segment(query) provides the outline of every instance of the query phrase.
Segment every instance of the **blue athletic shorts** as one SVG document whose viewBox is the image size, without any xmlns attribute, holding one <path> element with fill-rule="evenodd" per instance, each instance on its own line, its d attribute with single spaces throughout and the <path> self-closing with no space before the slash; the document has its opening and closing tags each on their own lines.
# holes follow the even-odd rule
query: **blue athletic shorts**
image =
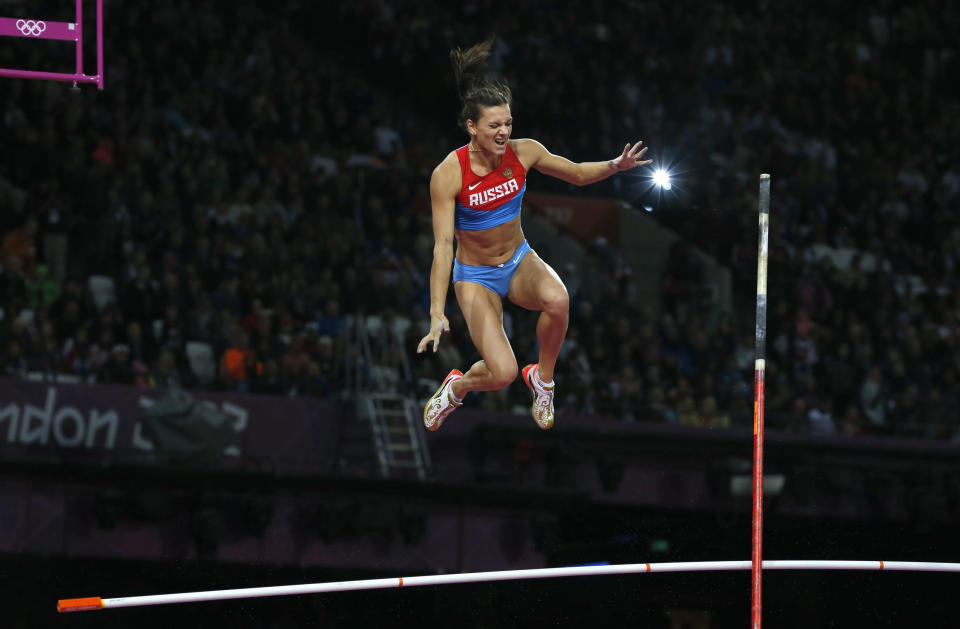
<svg viewBox="0 0 960 629">
<path fill-rule="evenodd" d="M 509 290 L 510 282 L 519 264 L 526 254 L 532 250 L 525 239 L 522 244 L 516 249 L 512 258 L 507 262 L 498 266 L 475 265 L 465 265 L 454 259 L 453 283 L 464 281 L 477 283 L 490 289 L 502 297 L 506 297 Z"/>
</svg>

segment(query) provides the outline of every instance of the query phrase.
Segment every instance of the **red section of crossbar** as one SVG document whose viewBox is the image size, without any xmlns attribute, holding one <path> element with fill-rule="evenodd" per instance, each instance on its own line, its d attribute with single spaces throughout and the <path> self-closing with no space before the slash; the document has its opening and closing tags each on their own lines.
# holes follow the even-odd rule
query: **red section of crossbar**
<svg viewBox="0 0 960 629">
<path fill-rule="evenodd" d="M 97 610 L 104 608 L 101 597 L 85 597 L 87 598 L 67 599 L 58 601 L 57 607 L 58 613 Z"/>
</svg>

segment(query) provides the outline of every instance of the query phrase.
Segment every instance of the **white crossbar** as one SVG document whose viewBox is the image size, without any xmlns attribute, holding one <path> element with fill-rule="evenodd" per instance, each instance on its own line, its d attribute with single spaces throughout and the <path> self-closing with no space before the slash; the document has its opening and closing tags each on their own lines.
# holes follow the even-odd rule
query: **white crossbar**
<svg viewBox="0 0 960 629">
<path fill-rule="evenodd" d="M 592 576 L 660 572 L 693 572 L 750 570 L 753 562 L 748 561 L 713 561 L 598 565 L 417 576 L 278 586 L 261 587 L 115 598 L 93 597 L 58 601 L 58 610 L 62 612 L 249 598 L 424 586 L 580 576 Z M 764 560 L 763 570 L 837 570 L 941 572 L 960 572 L 960 563 L 892 561 L 790 560 Z"/>
</svg>

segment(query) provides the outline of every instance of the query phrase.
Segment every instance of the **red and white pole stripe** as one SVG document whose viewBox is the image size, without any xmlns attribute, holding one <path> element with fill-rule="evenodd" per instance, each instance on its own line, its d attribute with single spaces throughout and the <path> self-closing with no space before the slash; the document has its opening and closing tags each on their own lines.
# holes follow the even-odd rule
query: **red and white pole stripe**
<svg viewBox="0 0 960 629">
<path fill-rule="evenodd" d="M 762 569 L 764 565 L 762 561 L 763 483 L 764 410 L 765 394 L 765 368 L 768 248 L 770 190 L 770 174 L 761 174 L 759 196 L 759 233 L 756 302 L 755 355 L 754 443 L 753 458 L 752 560 L 751 613 L 751 628 L 761 629 L 762 621 Z"/>
<path fill-rule="evenodd" d="M 363 580 L 262 587 L 114 598 L 94 597 L 58 600 L 58 611 L 66 612 L 251 598 L 409 587 L 580 576 L 594 576 L 660 572 L 742 571 L 752 569 L 752 561 L 703 561 L 696 562 L 647 563 L 549 568 L 423 576 L 397 577 Z M 786 560 L 768 560 L 763 563 L 763 568 L 769 570 L 830 570 L 948 572 L 960 573 L 960 563 L 885 561 Z"/>
</svg>

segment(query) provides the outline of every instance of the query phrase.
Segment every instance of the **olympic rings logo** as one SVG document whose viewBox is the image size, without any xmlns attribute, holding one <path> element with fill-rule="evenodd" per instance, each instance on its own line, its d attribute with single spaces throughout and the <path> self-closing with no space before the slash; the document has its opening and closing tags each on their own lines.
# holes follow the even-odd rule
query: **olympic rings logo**
<svg viewBox="0 0 960 629">
<path fill-rule="evenodd" d="M 40 20 L 35 21 L 33 20 L 21 20 L 16 21 L 16 28 L 25 36 L 30 36 L 39 37 L 48 28 L 44 21 Z"/>
</svg>

